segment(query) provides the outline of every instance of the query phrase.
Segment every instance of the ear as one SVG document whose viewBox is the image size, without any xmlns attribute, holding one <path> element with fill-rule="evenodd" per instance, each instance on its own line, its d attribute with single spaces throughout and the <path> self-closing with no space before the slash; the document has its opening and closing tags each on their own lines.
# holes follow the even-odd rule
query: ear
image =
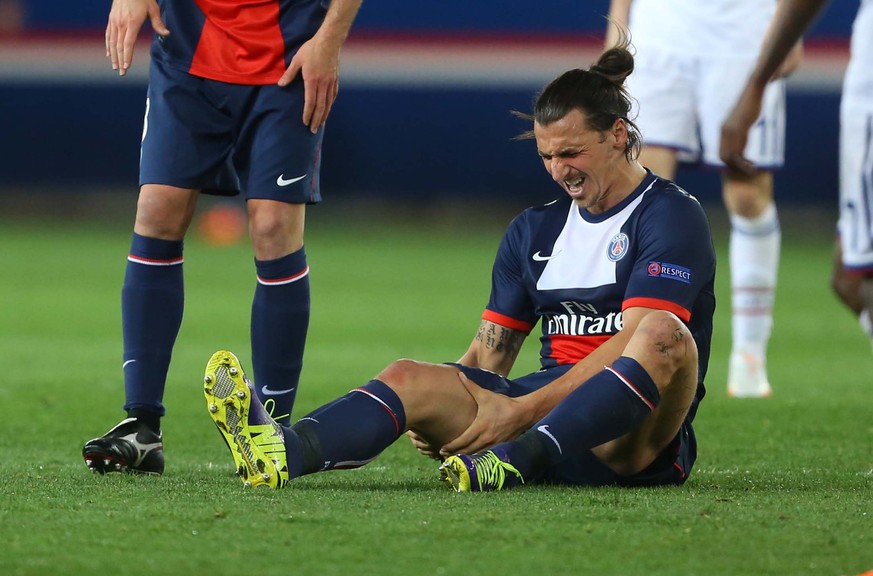
<svg viewBox="0 0 873 576">
<path fill-rule="evenodd" d="M 624 150 L 627 146 L 628 136 L 628 129 L 626 121 L 622 118 L 617 118 L 613 124 L 611 130 L 611 134 L 614 140 L 614 147 Z"/>
</svg>

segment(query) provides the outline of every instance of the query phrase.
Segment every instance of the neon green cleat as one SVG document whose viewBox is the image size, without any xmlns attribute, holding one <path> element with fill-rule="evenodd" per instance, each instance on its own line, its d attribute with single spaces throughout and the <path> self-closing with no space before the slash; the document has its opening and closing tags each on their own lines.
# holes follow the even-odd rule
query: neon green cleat
<svg viewBox="0 0 873 576">
<path fill-rule="evenodd" d="M 440 467 L 441 479 L 458 492 L 498 491 L 515 487 L 525 483 L 522 474 L 507 461 L 502 459 L 491 449 L 471 456 L 460 454 L 448 457 Z"/>
<path fill-rule="evenodd" d="M 236 356 L 228 351 L 218 351 L 209 359 L 204 379 L 204 392 L 209 413 L 230 450 L 239 476 L 247 487 L 265 485 L 271 488 L 283 488 L 289 479 L 283 433 L 280 426 L 271 418 L 255 395 L 252 385 L 245 375 Z"/>
</svg>

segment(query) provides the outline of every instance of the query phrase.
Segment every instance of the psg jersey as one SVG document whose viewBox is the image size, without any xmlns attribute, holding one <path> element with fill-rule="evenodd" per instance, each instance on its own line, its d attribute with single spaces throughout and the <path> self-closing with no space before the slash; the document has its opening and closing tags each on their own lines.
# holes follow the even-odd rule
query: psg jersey
<svg viewBox="0 0 873 576">
<path fill-rule="evenodd" d="M 708 364 L 715 299 L 714 293 L 715 257 L 708 222 L 698 201 L 675 184 L 649 173 L 635 191 L 618 205 L 599 215 L 578 207 L 569 197 L 528 209 L 515 218 L 502 239 L 493 269 L 491 297 L 482 318 L 519 331 L 530 332 L 537 322 L 541 323 L 541 364 L 545 368 L 578 362 L 622 328 L 622 311 L 630 307 L 645 307 L 673 312 L 688 325 L 698 346 L 701 384 Z"/>
<path fill-rule="evenodd" d="M 330 0 L 159 0 L 162 19 L 172 34 L 165 37 L 155 34 L 151 50 L 152 58 L 170 66 L 200 77 L 236 84 L 260 85 L 275 83 L 281 77 L 300 45 L 312 37 L 323 22 Z"/>
</svg>

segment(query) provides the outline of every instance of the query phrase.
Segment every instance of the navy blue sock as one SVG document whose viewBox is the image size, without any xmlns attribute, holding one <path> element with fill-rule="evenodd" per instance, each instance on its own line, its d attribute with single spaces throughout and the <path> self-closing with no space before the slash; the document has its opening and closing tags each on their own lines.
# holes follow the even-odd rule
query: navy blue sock
<svg viewBox="0 0 873 576">
<path fill-rule="evenodd" d="M 496 446 L 494 450 L 511 461 L 524 474 L 531 474 L 541 466 L 557 464 L 564 459 L 583 452 L 630 432 L 656 407 L 660 399 L 659 390 L 645 369 L 634 359 L 622 356 L 609 367 L 596 374 L 571 393 L 540 421 L 515 441 Z"/>
<path fill-rule="evenodd" d="M 255 260 L 258 279 L 252 306 L 251 325 L 251 338 L 253 373 L 257 395 L 276 421 L 283 425 L 290 425 L 291 413 L 296 396 L 309 322 L 310 308 L 310 290 L 305 251 L 302 249 L 278 259 L 265 261 Z"/>
<path fill-rule="evenodd" d="M 142 237 L 134 232 L 122 292 L 122 317 L 124 346 L 123 361 L 126 401 L 123 408 L 131 415 L 140 415 L 144 412 L 163 417 L 165 410 L 162 401 L 171 355 L 183 316 L 184 296 L 182 264 L 183 242 Z"/>
<path fill-rule="evenodd" d="M 391 388 L 379 380 L 371 380 L 367 384 L 324 406 L 303 417 L 290 428 L 284 428 L 290 476 L 292 477 L 324 470 L 356 468 L 364 465 L 375 458 L 406 431 L 405 411 L 399 398 Z"/>
</svg>

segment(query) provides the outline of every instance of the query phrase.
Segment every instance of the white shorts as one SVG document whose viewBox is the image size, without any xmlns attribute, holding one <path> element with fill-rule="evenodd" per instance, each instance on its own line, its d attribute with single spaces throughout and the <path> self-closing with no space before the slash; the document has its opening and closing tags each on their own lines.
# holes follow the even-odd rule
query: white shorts
<svg viewBox="0 0 873 576">
<path fill-rule="evenodd" d="M 638 104 L 636 119 L 632 118 L 640 129 L 645 145 L 660 146 L 678 150 L 681 162 L 700 162 L 715 167 L 724 167 L 719 157 L 721 124 L 735 103 L 755 62 L 755 57 L 701 56 L 687 57 L 649 46 L 635 54 L 635 70 L 627 79 L 628 90 Z M 784 164 L 785 108 L 784 80 L 769 83 L 765 93 L 761 116 L 750 132 L 745 156 L 762 169 L 776 169 Z"/>
<path fill-rule="evenodd" d="M 838 230 L 841 240 L 843 264 L 846 269 L 868 274 L 873 273 L 873 97 L 857 98 L 847 94 L 843 96 L 841 104 L 840 157 L 840 211 Z"/>
</svg>

